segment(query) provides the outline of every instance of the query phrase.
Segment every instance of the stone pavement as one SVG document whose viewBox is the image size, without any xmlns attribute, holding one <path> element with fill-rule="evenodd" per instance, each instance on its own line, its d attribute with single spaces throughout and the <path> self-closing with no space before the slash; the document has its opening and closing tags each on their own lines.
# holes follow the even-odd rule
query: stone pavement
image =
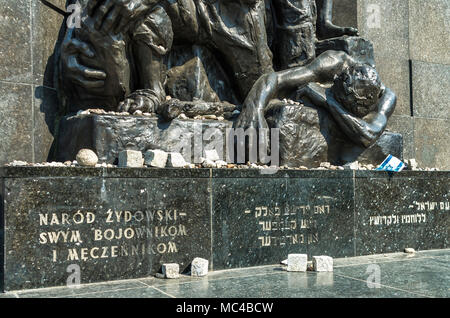
<svg viewBox="0 0 450 318">
<path fill-rule="evenodd" d="M 107 298 L 267 298 L 319 298 L 348 297 L 377 298 L 381 297 L 398 298 L 450 297 L 450 249 L 442 250 L 424 251 L 413 254 L 398 253 L 339 259 L 335 259 L 333 273 L 297 272 L 286 272 L 281 264 L 261 267 L 210 272 L 207 277 L 198 278 L 182 275 L 180 279 L 172 280 L 157 279 L 153 277 L 131 280 L 84 285 L 74 288 L 62 287 L 20 291 L 0 294 L 0 298 Z M 379 288 L 369 288 L 367 281 L 376 282 L 375 276 L 379 268 L 380 282 Z"/>
</svg>

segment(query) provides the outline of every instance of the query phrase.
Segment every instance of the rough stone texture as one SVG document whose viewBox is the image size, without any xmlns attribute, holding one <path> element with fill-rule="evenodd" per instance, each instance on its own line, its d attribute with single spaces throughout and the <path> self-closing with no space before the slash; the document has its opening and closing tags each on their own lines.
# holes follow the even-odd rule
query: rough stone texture
<svg viewBox="0 0 450 318">
<path fill-rule="evenodd" d="M 333 23 L 339 26 L 349 27 L 353 27 L 357 28 L 357 0 L 340 0 L 338 1 L 334 1 L 333 6 Z"/>
<path fill-rule="evenodd" d="M 415 152 L 415 157 L 421 167 L 436 167 L 445 170 L 450 170 L 450 141 L 449 134 L 450 120 L 447 119 L 443 120 L 420 118 L 414 118 L 415 134 L 414 133 Z"/>
<path fill-rule="evenodd" d="M 55 89 L 49 88 L 42 86 L 34 86 L 34 101 L 33 105 L 34 109 L 34 132 L 33 136 L 34 140 L 34 162 L 42 162 L 51 161 L 51 148 L 53 144 L 56 133 L 58 106 L 57 93 Z"/>
<path fill-rule="evenodd" d="M 195 57 L 183 65 L 175 67 L 169 70 L 167 76 L 167 81 L 166 85 L 168 94 L 171 96 L 184 101 L 192 101 L 197 99 L 208 102 L 220 102 L 219 98 L 211 87 L 205 70 L 199 57 Z"/>
<path fill-rule="evenodd" d="M 442 119 L 450 119 L 450 65 L 435 64 L 426 62 L 412 61 L 414 96 L 414 115 L 420 117 Z M 434 83 L 436 85 L 430 85 L 430 83 Z M 446 38 L 450 37 L 448 34 Z"/>
<path fill-rule="evenodd" d="M 172 263 L 170 264 L 163 264 L 162 267 L 162 273 L 166 279 L 176 279 L 180 277 L 179 271 L 180 272 L 179 264 Z"/>
<path fill-rule="evenodd" d="M 19 0 L 15 1 L 5 0 L 0 0 L 0 15 L 3 19 L 0 23 L 0 47 L 2 47 L 2 52 L 0 60 L 0 80 L 4 80 L 9 82 L 26 83 L 31 84 L 32 78 L 32 74 L 31 45 L 30 41 L 31 35 L 31 23 L 30 19 L 31 5 L 30 0 Z"/>
<path fill-rule="evenodd" d="M 53 140 L 54 121 L 57 107 L 56 94 L 50 88 L 54 87 L 53 78 L 53 54 L 62 22 L 64 18 L 37 0 L 19 0 L 15 1 L 1 0 L 0 5 L 0 46 L 2 50 L 0 57 L 0 87 L 11 85 L 22 88 L 22 100 L 10 106 L 20 110 L 19 114 L 2 116 L 11 110 L 7 107 L 0 106 L 1 119 L 5 118 L 5 122 L 17 120 L 21 116 L 20 125 L 12 127 L 8 126 L 3 128 L 3 141 L 7 144 L 11 143 L 16 146 L 0 150 L 0 164 L 4 163 L 5 158 L 15 158 L 19 154 L 22 160 L 41 162 L 47 160 Z M 17 88 L 13 88 L 7 92 L 1 91 L 0 95 L 3 100 L 16 93 Z M 54 0 L 53 3 L 61 8 L 65 7 L 65 0 Z M 24 136 L 19 140 L 13 136 L 20 133 Z M 6 116 L 12 116 L 11 120 L 6 118 Z M 26 111 L 26 116 L 21 115 Z"/>
<path fill-rule="evenodd" d="M 185 167 L 187 164 L 183 157 L 180 153 L 176 153 L 172 152 L 173 153 L 169 153 L 168 158 L 168 163 L 167 165 L 168 167 L 177 168 Z"/>
<path fill-rule="evenodd" d="M 307 268 L 307 255 L 305 254 L 289 254 L 288 256 L 287 267 L 287 271 L 290 272 L 306 272 Z"/>
<path fill-rule="evenodd" d="M 313 270 L 319 272 L 332 272 L 333 270 L 333 258 L 328 256 L 313 256 Z"/>
<path fill-rule="evenodd" d="M 79 165 L 84 166 L 88 166 L 92 167 L 96 165 L 98 162 L 98 158 L 97 156 L 92 150 L 88 149 L 81 149 L 78 153 L 76 157 L 76 160 Z"/>
<path fill-rule="evenodd" d="M 406 159 L 415 158 L 414 143 L 414 118 L 409 116 L 399 116 L 393 115 L 390 119 L 388 123 L 387 130 L 394 132 L 400 133 L 403 138 L 403 158 Z"/>
<path fill-rule="evenodd" d="M 341 133 L 340 129 L 328 113 L 323 109 L 301 105 L 287 105 L 282 102 L 274 104 L 268 119 L 270 128 L 280 128 L 280 164 L 292 167 L 306 166 L 311 167 L 319 167 L 321 162 L 329 162 L 333 164 L 344 164 L 356 161 L 375 165 L 380 163 L 390 154 L 402 159 L 403 145 L 403 137 L 399 134 L 389 132 L 385 132 L 374 145 L 368 148 L 364 148 L 349 141 L 347 137 Z"/>
<path fill-rule="evenodd" d="M 164 151 L 160 150 L 148 150 L 144 155 L 144 161 L 145 165 L 155 167 L 161 168 L 165 168 L 168 158 L 168 153 Z"/>
<path fill-rule="evenodd" d="M 32 30 L 32 39 L 33 55 L 32 59 L 33 63 L 33 83 L 37 85 L 53 88 L 55 87 L 54 78 L 55 51 L 58 41 L 62 38 L 61 25 L 62 27 L 64 17 L 45 5 L 39 0 L 31 0 L 31 10 L 33 27 Z M 65 9 L 66 0 L 54 0 L 50 2 L 63 10 Z"/>
<path fill-rule="evenodd" d="M 446 0 L 430 0 L 426 1 L 416 0 L 409 0 L 409 5 L 410 25 L 409 29 L 410 45 L 410 51 L 411 59 L 434 63 L 450 65 L 450 57 L 448 53 L 450 45 L 449 29 L 450 13 L 450 3 Z"/>
<path fill-rule="evenodd" d="M 205 121 L 182 120 L 176 119 L 168 124 L 156 118 L 149 118 L 137 116 L 91 115 L 66 116 L 61 120 L 58 141 L 58 149 L 56 159 L 60 161 L 73 160 L 79 149 L 86 148 L 93 149 L 98 155 L 101 162 L 112 163 L 117 159 L 119 150 L 132 149 L 144 152 L 150 149 L 159 149 L 169 152 L 180 152 L 186 161 L 199 162 L 203 154 L 203 150 L 215 142 L 215 138 L 202 141 L 202 137 L 207 129 L 213 129 L 219 137 L 223 137 L 224 152 L 226 148 L 225 137 L 227 128 L 231 128 L 233 122 Z"/>
<path fill-rule="evenodd" d="M 404 59 L 392 57 L 389 58 L 376 55 L 375 58 L 376 64 L 376 68 L 383 84 L 387 87 L 394 91 L 397 97 L 397 104 L 393 115 L 410 116 L 411 112 L 410 101 L 410 89 L 409 66 L 409 62 L 405 57 Z"/>
<path fill-rule="evenodd" d="M 409 53 L 408 26 L 409 22 L 408 5 L 408 1 L 374 0 L 358 0 L 358 26 L 361 36 L 373 42 L 374 45 L 375 55 L 385 58 L 398 58 L 408 60 Z"/>
<path fill-rule="evenodd" d="M 200 277 L 206 276 L 208 273 L 208 271 L 209 261 L 205 259 L 201 258 L 194 258 L 191 265 L 191 276 Z"/>
<path fill-rule="evenodd" d="M 409 26 L 408 1 L 372 0 L 358 0 L 358 27 L 360 32 L 363 37 L 373 42 L 377 69 L 384 84 L 395 92 L 398 98 L 396 109 L 394 114 L 399 115 L 410 115 L 409 67 Z"/>
<path fill-rule="evenodd" d="M 16 160 L 21 160 L 29 162 L 33 161 L 32 149 L 33 128 L 31 124 L 32 114 L 30 95 L 32 90 L 30 85 L 0 82 L 0 113 L 1 122 L 0 131 L 2 138 L 0 145 L 0 165 Z"/>
<path fill-rule="evenodd" d="M 138 168 L 143 167 L 143 162 L 144 160 L 142 156 L 142 152 L 133 150 L 124 150 L 119 153 L 118 161 L 118 165 L 119 167 Z"/>
</svg>

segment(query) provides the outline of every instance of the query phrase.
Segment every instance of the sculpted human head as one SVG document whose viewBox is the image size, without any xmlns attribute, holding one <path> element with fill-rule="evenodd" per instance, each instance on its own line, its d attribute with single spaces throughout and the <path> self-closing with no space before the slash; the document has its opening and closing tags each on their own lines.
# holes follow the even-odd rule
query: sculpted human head
<svg viewBox="0 0 450 318">
<path fill-rule="evenodd" d="M 365 116 L 376 109 L 380 97 L 382 92 L 382 85 L 378 74 L 375 68 L 365 64 L 361 64 L 347 69 L 335 79 L 332 90 L 336 99 L 343 107 L 356 116 L 361 118 Z"/>
</svg>

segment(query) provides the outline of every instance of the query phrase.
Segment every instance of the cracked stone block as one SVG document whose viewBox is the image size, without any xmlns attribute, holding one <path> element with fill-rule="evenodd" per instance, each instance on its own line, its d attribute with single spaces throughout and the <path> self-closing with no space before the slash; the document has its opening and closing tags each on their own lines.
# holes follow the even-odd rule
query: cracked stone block
<svg viewBox="0 0 450 318">
<path fill-rule="evenodd" d="M 306 272 L 307 268 L 307 254 L 289 254 L 288 257 L 287 266 L 287 271 L 292 272 Z"/>
<path fill-rule="evenodd" d="M 191 268 L 191 276 L 202 277 L 202 276 L 206 276 L 208 273 L 208 269 L 209 261 L 205 259 L 200 258 L 196 258 L 192 261 Z"/>
<path fill-rule="evenodd" d="M 119 153 L 119 161 L 118 166 L 121 167 L 138 168 L 143 167 L 143 159 L 142 152 L 138 151 L 130 150 L 124 150 Z"/>
<path fill-rule="evenodd" d="M 163 264 L 162 267 L 162 273 L 166 279 L 174 279 L 179 278 L 180 274 L 179 273 L 179 264 L 173 263 L 169 264 Z"/>
<path fill-rule="evenodd" d="M 160 150 L 149 150 L 145 153 L 144 157 L 144 161 L 145 165 L 155 167 L 161 168 L 165 168 L 168 158 L 168 153 L 164 151 Z"/>
<path fill-rule="evenodd" d="M 313 256 L 313 270 L 319 272 L 332 272 L 333 270 L 333 258 L 328 256 Z"/>
</svg>

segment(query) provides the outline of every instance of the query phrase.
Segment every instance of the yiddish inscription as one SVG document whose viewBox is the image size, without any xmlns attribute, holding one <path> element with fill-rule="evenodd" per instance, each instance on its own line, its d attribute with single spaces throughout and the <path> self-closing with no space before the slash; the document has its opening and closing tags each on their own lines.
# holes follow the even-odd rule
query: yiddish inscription
<svg viewBox="0 0 450 318">
<path fill-rule="evenodd" d="M 330 205 L 314 205 L 307 204 L 303 205 L 287 205 L 283 207 L 275 206 L 258 206 L 252 209 L 246 209 L 243 213 L 249 217 L 253 218 L 258 227 L 259 234 L 258 241 L 258 247 L 268 247 L 292 245 L 307 245 L 319 242 L 318 221 L 316 217 L 319 215 L 328 215 L 332 212 Z"/>
</svg>

